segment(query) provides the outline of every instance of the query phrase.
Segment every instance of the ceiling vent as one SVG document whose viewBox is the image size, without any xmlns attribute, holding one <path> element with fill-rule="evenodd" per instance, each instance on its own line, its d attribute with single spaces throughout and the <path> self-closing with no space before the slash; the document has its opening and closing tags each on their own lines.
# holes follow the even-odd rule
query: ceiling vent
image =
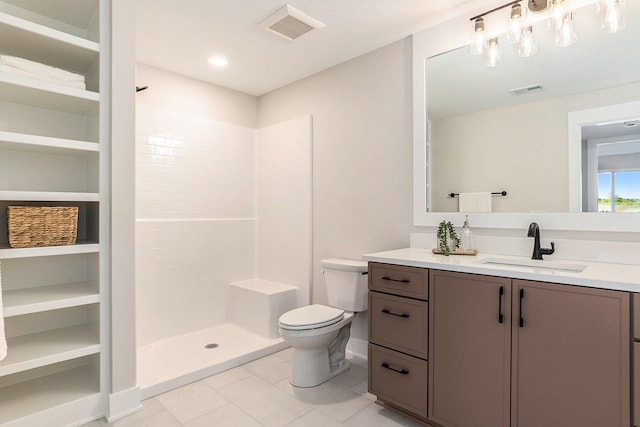
<svg viewBox="0 0 640 427">
<path fill-rule="evenodd" d="M 539 91 L 543 90 L 543 87 L 541 83 L 540 84 L 536 84 L 525 87 L 518 88 L 509 90 L 508 92 L 515 96 L 517 95 L 521 95 L 537 91 Z"/>
<path fill-rule="evenodd" d="M 289 5 L 286 5 L 280 9 L 259 24 L 260 27 L 290 41 L 294 40 L 312 30 L 325 27 L 324 24 L 310 17 Z"/>
</svg>

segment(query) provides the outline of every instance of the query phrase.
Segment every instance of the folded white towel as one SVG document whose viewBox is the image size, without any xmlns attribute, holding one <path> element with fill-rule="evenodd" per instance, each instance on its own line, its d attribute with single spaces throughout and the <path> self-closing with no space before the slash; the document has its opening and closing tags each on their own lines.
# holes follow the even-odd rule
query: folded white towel
<svg viewBox="0 0 640 427">
<path fill-rule="evenodd" d="M 459 193 L 459 212 L 492 212 L 492 196 L 490 192 L 474 192 L 470 193 Z"/>
<path fill-rule="evenodd" d="M 7 345 L 4 327 L 3 307 L 2 300 L 1 271 L 0 274 L 0 361 L 6 357 L 7 353 Z"/>
<path fill-rule="evenodd" d="M 86 90 L 86 86 L 84 82 L 75 81 L 67 80 L 59 80 L 52 78 L 48 76 L 38 74 L 27 71 L 21 70 L 4 64 L 0 64 L 0 72 L 6 73 L 19 76 L 26 77 L 38 80 L 56 84 L 77 89 Z"/>
<path fill-rule="evenodd" d="M 6 55 L 0 55 L 0 64 L 5 65 L 24 71 L 48 77 L 55 80 L 64 81 L 84 82 L 85 80 L 83 75 L 64 70 L 44 64 L 18 57 Z"/>
</svg>

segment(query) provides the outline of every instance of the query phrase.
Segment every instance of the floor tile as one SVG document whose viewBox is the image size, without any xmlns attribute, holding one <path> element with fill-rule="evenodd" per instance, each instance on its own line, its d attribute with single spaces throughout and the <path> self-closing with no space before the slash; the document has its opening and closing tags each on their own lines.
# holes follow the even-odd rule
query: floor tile
<svg viewBox="0 0 640 427">
<path fill-rule="evenodd" d="M 202 382 L 197 382 L 179 388 L 158 396 L 156 398 L 176 419 L 182 423 L 193 419 L 225 405 L 229 402 L 217 392 Z"/>
<path fill-rule="evenodd" d="M 210 387 L 214 389 L 218 389 L 225 386 L 232 384 L 240 380 L 252 375 L 253 374 L 244 368 L 244 367 L 241 366 L 234 368 L 206 378 L 202 381 Z"/>
<path fill-rule="evenodd" d="M 361 410 L 371 402 L 363 397 L 349 390 L 339 386 L 329 381 L 315 387 L 307 388 L 300 388 L 294 387 L 286 380 L 277 384 L 277 387 L 285 391 L 298 400 L 314 407 L 314 409 L 321 412 L 333 420 L 341 422 L 352 416 Z"/>
<path fill-rule="evenodd" d="M 292 421 L 311 410 L 311 406 L 297 400 L 290 395 L 273 385 L 255 376 L 251 376 L 228 386 L 220 388 L 219 391 L 222 395 L 252 417 L 265 426 L 282 426 Z"/>
<path fill-rule="evenodd" d="M 333 420 L 321 412 L 316 410 L 312 410 L 306 414 L 290 423 L 285 426 L 288 427 L 342 427 L 342 424 Z"/>
<path fill-rule="evenodd" d="M 241 366 L 248 371 L 271 384 L 274 384 L 290 376 L 291 368 L 291 362 L 274 356 L 275 357 L 265 357 Z"/>
<path fill-rule="evenodd" d="M 228 404 L 204 415 L 184 423 L 184 427 L 210 427 L 214 426 L 227 427 L 259 427 L 263 426 L 250 416 L 232 404 Z"/>
<path fill-rule="evenodd" d="M 308 388 L 298 388 L 291 386 L 288 379 L 293 350 L 287 349 L 263 358 L 209 377 L 202 380 L 143 401 L 141 410 L 120 420 L 110 423 L 103 420 L 87 424 L 83 427 L 288 427 L 420 427 L 417 422 L 375 404 L 376 397 L 367 392 L 367 369 L 366 360 L 351 358 L 351 368 L 344 373 L 316 387 Z"/>
<path fill-rule="evenodd" d="M 372 426 L 379 427 L 424 427 L 423 425 L 416 422 L 395 412 L 389 410 L 374 403 L 371 403 L 361 411 L 343 423 L 344 426 L 349 427 L 368 427 Z"/>
</svg>

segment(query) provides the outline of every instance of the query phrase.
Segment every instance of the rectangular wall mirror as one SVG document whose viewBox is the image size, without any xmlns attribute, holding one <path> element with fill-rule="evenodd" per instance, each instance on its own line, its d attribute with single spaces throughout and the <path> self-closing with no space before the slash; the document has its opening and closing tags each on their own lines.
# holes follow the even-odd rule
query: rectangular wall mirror
<svg viewBox="0 0 640 427">
<path fill-rule="evenodd" d="M 416 174 L 416 183 L 423 179 L 424 201 L 416 194 L 417 213 L 459 213 L 460 193 L 493 192 L 490 209 L 494 213 L 521 213 L 525 214 L 589 212 L 640 212 L 640 50 L 636 47 L 640 36 L 640 1 L 628 0 L 626 4 L 626 28 L 612 34 L 603 30 L 595 4 L 588 4 L 573 11 L 573 22 L 578 42 L 565 47 L 556 46 L 554 32 L 549 30 L 547 19 L 539 19 L 531 25 L 537 46 L 537 54 L 527 57 L 519 56 L 518 45 L 508 43 L 504 33 L 497 36 L 501 52 L 501 59 L 495 67 L 486 66 L 483 56 L 472 55 L 468 45 L 438 53 L 425 39 L 443 39 L 431 33 L 414 39 L 414 54 L 424 51 L 422 71 L 416 66 L 413 73 L 423 73 L 423 87 L 414 88 L 417 99 L 424 88 L 424 117 L 416 120 L 415 138 L 424 138 L 424 149 L 415 152 L 424 158 L 424 171 Z M 467 19 L 451 26 L 458 31 L 465 30 L 468 41 L 474 25 Z M 607 220 L 599 220 L 604 230 L 608 229 Z M 507 7 L 502 13 L 505 21 L 509 16 Z M 420 107 L 418 98 L 413 106 Z"/>
</svg>

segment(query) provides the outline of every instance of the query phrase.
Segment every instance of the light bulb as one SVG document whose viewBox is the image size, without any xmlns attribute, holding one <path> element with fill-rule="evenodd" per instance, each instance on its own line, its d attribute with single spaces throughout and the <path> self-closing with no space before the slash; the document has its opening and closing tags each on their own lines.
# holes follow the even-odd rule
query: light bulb
<svg viewBox="0 0 640 427">
<path fill-rule="evenodd" d="M 512 5 L 510 14 L 509 25 L 509 30 L 507 33 L 507 41 L 511 43 L 519 43 L 522 33 L 523 26 L 526 18 L 525 13 L 526 9 L 523 9 L 519 3 Z"/>
<path fill-rule="evenodd" d="M 487 41 L 485 57 L 484 65 L 488 67 L 495 67 L 500 60 L 501 56 L 500 50 L 497 38 L 492 38 Z"/>
<path fill-rule="evenodd" d="M 572 13 L 566 13 L 562 18 L 560 27 L 556 30 L 555 35 L 555 42 L 556 46 L 565 47 L 571 45 L 577 41 L 577 36 L 573 24 L 572 17 Z"/>
<path fill-rule="evenodd" d="M 522 30 L 522 32 L 518 50 L 519 57 L 528 57 L 534 55 L 537 51 L 537 45 L 533 31 L 533 26 L 528 26 Z"/>
<path fill-rule="evenodd" d="M 550 8 L 548 21 L 548 25 L 551 30 L 558 31 L 562 25 L 563 18 L 567 13 L 566 4 L 565 6 L 564 0 L 553 0 Z"/>
<path fill-rule="evenodd" d="M 483 54 L 486 41 L 485 28 L 484 22 L 483 18 L 479 18 L 475 20 L 474 27 L 474 32 L 472 36 L 472 40 L 470 46 L 472 56 L 473 55 L 481 55 Z"/>
<path fill-rule="evenodd" d="M 602 28 L 609 33 L 614 33 L 623 30 L 626 24 L 625 20 L 624 7 L 625 5 L 624 0 L 600 0 L 598 5 L 602 16 Z"/>
</svg>

